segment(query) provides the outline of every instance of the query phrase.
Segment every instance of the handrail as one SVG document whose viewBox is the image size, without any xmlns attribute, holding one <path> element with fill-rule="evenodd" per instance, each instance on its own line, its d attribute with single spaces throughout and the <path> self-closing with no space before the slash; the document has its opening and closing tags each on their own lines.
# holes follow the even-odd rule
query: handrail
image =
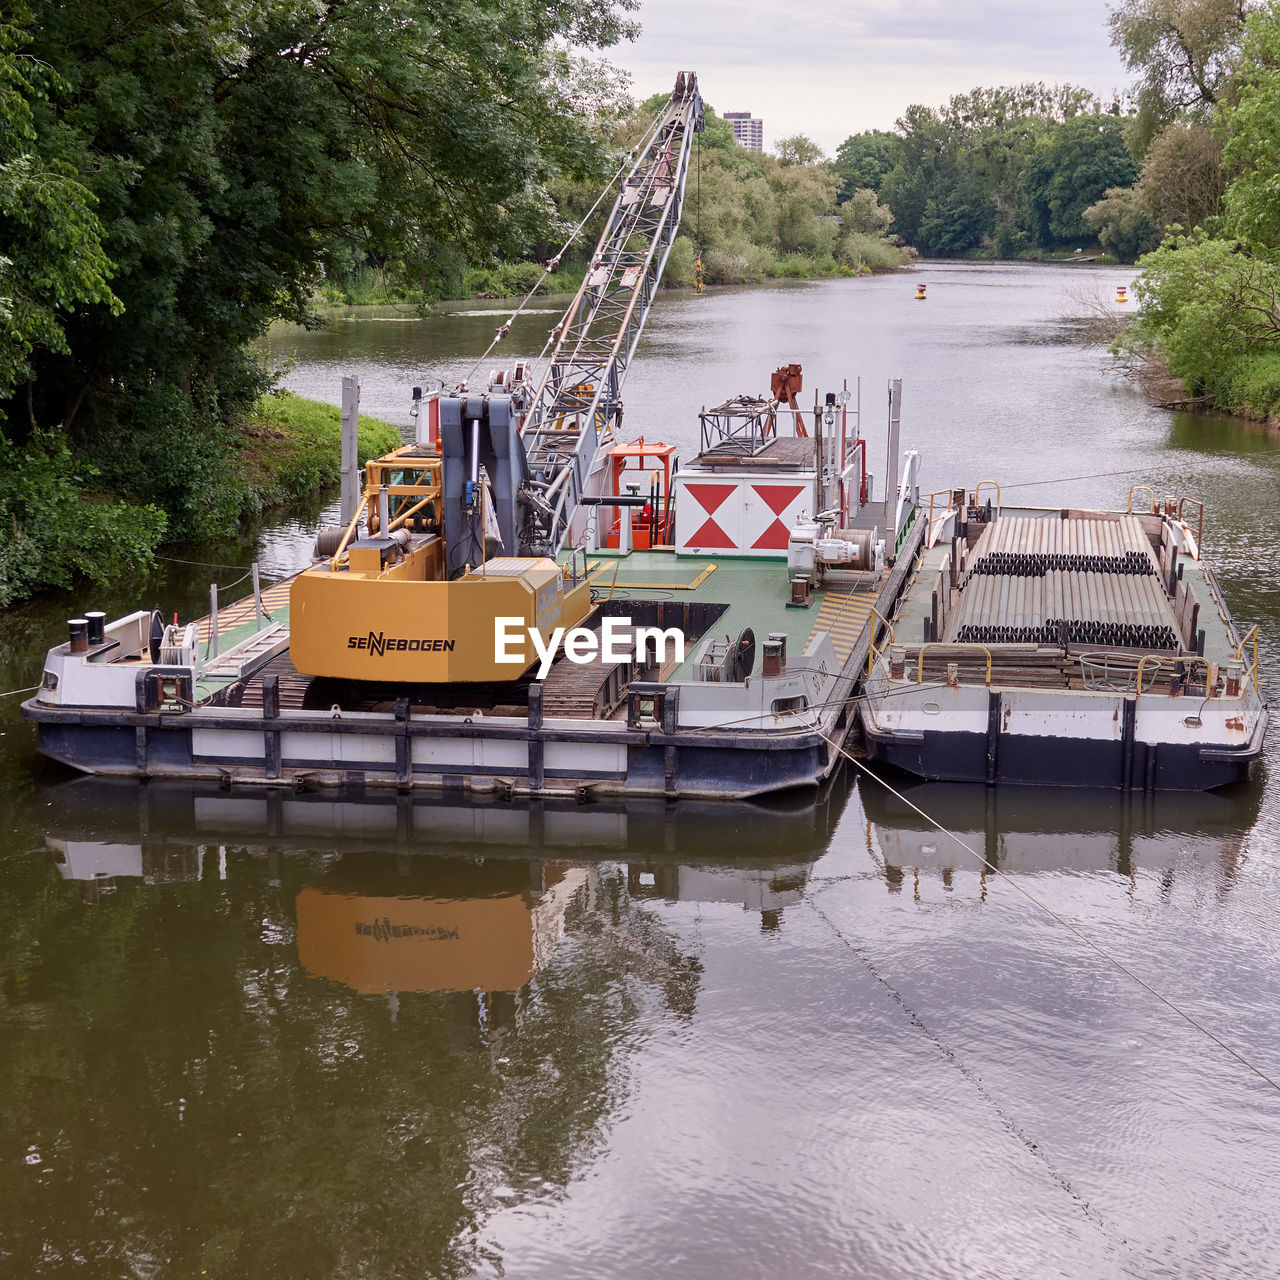
<svg viewBox="0 0 1280 1280">
<path fill-rule="evenodd" d="M 1156 496 L 1153 489 L 1148 486 L 1139 485 L 1131 487 L 1128 496 L 1127 513 L 1133 514 L 1132 503 L 1134 494 L 1138 492 L 1145 492 L 1149 495 L 1150 503 L 1150 510 L 1146 513 L 1137 513 L 1140 514 L 1158 514 L 1158 506 Z"/>
<path fill-rule="evenodd" d="M 1204 515 L 1204 501 L 1191 497 L 1185 496 L 1179 499 L 1177 511 L 1177 519 L 1183 523 L 1183 505 L 1189 502 L 1197 504 L 1199 517 L 1196 535 L 1196 552 L 1198 558 L 1202 539 Z"/>
<path fill-rule="evenodd" d="M 1237 647 L 1237 659 L 1244 664 L 1244 648 L 1252 639 L 1252 663 L 1245 668 L 1246 675 L 1251 675 L 1252 683 L 1255 691 L 1259 688 L 1258 669 L 1259 628 L 1256 623 L 1241 639 Z"/>
<path fill-rule="evenodd" d="M 872 675 L 875 659 L 884 653 L 883 647 L 877 654 L 875 643 L 875 629 L 873 623 L 869 619 L 868 624 L 871 630 L 869 639 L 867 672 L 868 678 Z M 896 642 L 892 623 L 872 605 L 869 607 L 873 618 L 880 621 L 888 630 L 890 645 Z"/>
<path fill-rule="evenodd" d="M 985 486 L 991 486 L 995 488 L 996 493 L 995 509 L 998 513 L 1001 503 L 999 482 L 993 481 L 980 481 L 975 488 L 973 492 L 974 502 L 974 506 L 980 506 L 980 491 Z"/>
<path fill-rule="evenodd" d="M 935 499 L 940 496 L 945 496 L 950 500 L 954 493 L 952 489 L 933 491 L 929 496 L 929 522 L 926 534 L 926 544 L 931 545 L 933 540 L 934 508 Z M 939 521 L 944 520 L 952 509 L 949 504 L 947 510 L 938 516 Z"/>
<path fill-rule="evenodd" d="M 917 668 L 917 683 L 923 683 L 924 659 L 925 652 L 930 649 L 965 650 L 981 650 L 986 656 L 986 675 L 985 682 L 989 687 L 992 676 L 992 652 L 986 645 L 939 642 L 930 642 L 923 645 L 919 652 Z"/>
<path fill-rule="evenodd" d="M 1158 672 L 1152 675 L 1152 685 L 1160 668 L 1167 662 L 1175 667 L 1186 664 L 1193 668 L 1198 664 L 1205 666 L 1205 699 L 1213 698 L 1217 680 L 1213 680 L 1213 688 L 1210 683 L 1214 675 L 1214 665 L 1207 659 L 1199 655 L 1188 655 L 1164 657 L 1159 655 L 1147 654 L 1140 658 L 1137 670 L 1137 697 L 1143 694 L 1143 669 L 1149 663 L 1154 663 Z"/>
</svg>

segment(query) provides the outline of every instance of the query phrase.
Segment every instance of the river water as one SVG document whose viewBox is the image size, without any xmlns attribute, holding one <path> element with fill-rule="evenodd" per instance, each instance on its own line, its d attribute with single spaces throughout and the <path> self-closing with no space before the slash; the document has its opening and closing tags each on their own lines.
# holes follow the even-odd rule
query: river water
<svg viewBox="0 0 1280 1280">
<path fill-rule="evenodd" d="M 1143 980 L 1275 1080 L 1280 1077 L 1280 819 L 1275 736 L 1252 784 L 1203 798 L 913 786 L 908 797 L 1005 873 L 981 875 L 975 857 L 877 784 L 844 774 L 826 791 L 767 806 L 550 805 L 269 798 L 76 780 L 42 763 L 10 697 L 0 704 L 0 1268 L 2 1276 L 541 1277 L 1251 1277 L 1274 1274 L 1280 1250 L 1280 1093 L 1138 983 Z M 808 395 L 860 375 L 865 429 L 880 440 L 886 378 L 904 378 L 904 444 L 924 452 L 926 490 L 993 479 L 1019 500 L 1122 505 L 1132 484 L 1205 499 L 1205 540 L 1238 623 L 1262 625 L 1264 674 L 1275 673 L 1280 622 L 1279 441 L 1242 424 L 1153 410 L 1068 337 L 1081 294 L 1114 298 L 1114 269 L 924 264 L 908 275 L 660 298 L 628 381 L 626 431 L 695 444 L 698 406 L 766 386 L 776 364 L 802 362 Z M 393 309 L 354 313 L 319 333 L 273 332 L 266 346 L 292 388 L 336 402 L 342 373 L 362 375 L 364 409 L 407 426 L 408 386 L 465 373 L 504 309 L 461 303 L 424 321 Z M 319 500 L 224 545 L 179 549 L 151 579 L 11 610 L 0 633 L 0 692 L 34 683 L 43 651 L 83 608 L 200 611 L 210 576 L 229 584 L 256 555 L 273 577 L 304 563 Z M 537 355 L 555 314 L 518 320 L 502 356 Z"/>
</svg>

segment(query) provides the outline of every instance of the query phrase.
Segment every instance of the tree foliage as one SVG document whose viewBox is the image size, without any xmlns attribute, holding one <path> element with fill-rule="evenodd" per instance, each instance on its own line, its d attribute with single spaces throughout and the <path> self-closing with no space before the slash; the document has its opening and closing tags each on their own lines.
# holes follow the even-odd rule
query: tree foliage
<svg viewBox="0 0 1280 1280">
<path fill-rule="evenodd" d="M 1273 3 L 1250 20 L 1240 78 L 1233 102 L 1221 114 L 1227 139 L 1223 157 L 1228 170 L 1236 175 L 1224 196 L 1227 224 L 1234 235 L 1264 251 L 1280 251 L 1280 5 Z"/>
<path fill-rule="evenodd" d="M 1224 191 L 1222 216 L 1210 230 L 1170 236 L 1140 263 L 1143 271 L 1136 287 L 1141 312 L 1125 339 L 1128 349 L 1143 358 L 1160 360 L 1194 394 L 1209 394 L 1225 407 L 1260 414 L 1280 414 L 1280 184 L 1276 179 L 1280 140 L 1280 5 L 1273 3 L 1249 16 L 1242 60 L 1231 94 L 1218 105 L 1216 124 L 1225 139 L 1224 158 L 1228 173 L 1235 174 Z"/>
<path fill-rule="evenodd" d="M 1100 200 L 1082 211 L 1082 219 L 1087 226 L 1092 229 L 1103 249 L 1125 262 L 1133 262 L 1150 244 L 1155 230 L 1146 213 L 1143 202 L 1135 187 L 1118 187 L 1106 190 Z"/>
<path fill-rule="evenodd" d="M 1023 174 L 1042 141 L 1083 113 L 1095 113 L 1100 105 L 1090 92 L 1075 86 L 1026 83 L 1021 85 L 978 89 L 952 97 L 943 109 L 912 105 L 897 122 L 898 137 L 893 166 L 881 180 L 877 192 L 893 211 L 895 231 L 927 254 L 953 255 L 989 246 L 1000 256 L 1009 256 L 1023 246 L 1053 247 L 1055 240 L 1039 238 L 1027 223 Z"/>
<path fill-rule="evenodd" d="M 1138 174 L 1125 145 L 1122 120 L 1109 115 L 1081 115 L 1070 119 L 1038 141 L 1021 178 L 1036 243 L 1048 247 L 1076 247 L 1092 240 L 1092 231 L 1082 217 L 1085 209 L 1097 202 L 1108 188 L 1130 185 Z"/>
<path fill-rule="evenodd" d="M 247 345 L 277 318 L 312 324 L 312 290 L 323 271 L 353 252 L 371 256 L 430 296 L 445 275 L 459 275 L 457 244 L 473 252 L 527 249 L 554 215 L 547 188 L 554 175 L 599 171 L 604 143 L 586 118 L 616 107 L 616 81 L 565 49 L 605 45 L 629 33 L 632 0 L 550 0 L 512 7 L 495 0 L 385 0 L 377 6 L 318 0 L 26 0 L 11 44 L 27 65 L 49 68 L 49 93 L 28 97 L 30 150 L 44 170 L 80 183 L 79 224 L 62 216 L 74 189 L 23 202 L 21 218 L 6 200 L 6 240 L 61 256 L 52 227 L 71 227 L 83 251 L 70 287 L 49 286 L 48 296 L 64 340 L 33 345 L 16 392 L 28 415 L 1 404 L 10 436 L 61 424 L 116 492 L 166 509 L 174 534 L 207 533 L 233 524 L 242 498 L 227 480 L 228 426 L 261 392 L 264 378 Z M 117 304 L 105 294 L 106 260 L 92 260 L 90 208 L 96 211 Z M 69 310 L 78 277 L 86 305 Z M 33 171 L 8 171 L 30 190 Z"/>
<path fill-rule="evenodd" d="M 1135 148 L 1140 155 L 1161 127 L 1177 118 L 1207 119 L 1213 106 L 1218 102 L 1238 60 L 1247 16 L 1260 7 L 1256 0 L 1119 0 L 1109 14 L 1110 41 L 1118 48 L 1128 68 L 1140 75 L 1137 92 L 1138 111 L 1134 131 Z"/>
<path fill-rule="evenodd" d="M 1147 151 L 1135 190 L 1143 210 L 1154 227 L 1161 230 L 1175 225 L 1187 229 L 1198 227 L 1219 214 L 1225 187 L 1222 140 L 1218 132 L 1208 124 L 1179 120 L 1168 124 L 1154 139 Z"/>
<path fill-rule="evenodd" d="M 63 355 L 68 351 L 62 318 L 83 304 L 100 303 L 109 314 L 118 315 L 122 306 L 107 284 L 113 269 L 102 247 L 102 227 L 94 211 L 95 199 L 63 159 L 38 155 L 34 107 L 46 103 L 48 89 L 61 87 L 48 68 L 18 50 L 23 36 L 14 26 L 0 25 L 0 402 L 31 378 L 30 357 L 37 348 Z"/>
<path fill-rule="evenodd" d="M 890 131 L 871 130 L 848 136 L 838 147 L 832 164 L 841 178 L 840 202 L 848 201 L 856 190 L 869 189 L 878 194 L 882 183 L 897 159 L 898 136 Z"/>
</svg>

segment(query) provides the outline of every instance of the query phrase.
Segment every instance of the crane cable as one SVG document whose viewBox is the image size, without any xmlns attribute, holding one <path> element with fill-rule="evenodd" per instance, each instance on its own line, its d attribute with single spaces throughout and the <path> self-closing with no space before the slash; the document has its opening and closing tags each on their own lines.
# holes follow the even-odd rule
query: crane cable
<svg viewBox="0 0 1280 1280">
<path fill-rule="evenodd" d="M 696 163 L 697 168 L 695 198 L 696 248 L 694 265 L 695 273 L 695 292 L 700 295 L 703 290 L 703 276 L 701 226 L 700 218 L 701 210 L 701 136 L 700 132 L 695 138 L 697 157 Z"/>
<path fill-rule="evenodd" d="M 1021 885 L 1017 879 L 1009 875 L 928 814 L 835 740 L 819 732 L 820 736 L 840 754 L 853 763 L 861 773 L 873 780 L 977 860 L 987 870 L 1005 880 L 1021 895 L 1104 959 L 1229 1054 L 1273 1089 L 1280 1093 L 1280 1083 L 1152 985 L 1082 931 Z"/>
<path fill-rule="evenodd" d="M 616 172 L 603 187 L 592 206 L 579 221 L 557 253 L 545 263 L 543 271 L 538 280 L 524 296 L 517 307 L 500 326 L 491 342 L 459 385 L 465 385 L 475 376 L 495 347 L 509 332 L 512 324 L 521 314 L 550 274 L 559 267 L 563 255 L 575 242 L 588 221 L 596 212 L 606 195 L 614 190 L 637 155 L 647 148 L 665 116 L 665 105 L 650 124 L 638 145 L 626 152 Z M 550 344 L 549 339 L 539 357 L 540 361 Z"/>
</svg>

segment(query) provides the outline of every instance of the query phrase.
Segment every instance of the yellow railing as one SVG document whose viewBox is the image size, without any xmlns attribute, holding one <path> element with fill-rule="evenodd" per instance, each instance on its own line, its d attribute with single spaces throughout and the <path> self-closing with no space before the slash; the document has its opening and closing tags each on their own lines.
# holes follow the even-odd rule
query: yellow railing
<svg viewBox="0 0 1280 1280">
<path fill-rule="evenodd" d="M 931 642 L 923 645 L 919 652 L 917 668 L 917 683 L 923 683 L 924 663 L 925 654 L 929 649 L 955 651 L 969 651 L 978 650 L 985 654 L 986 660 L 986 669 L 985 682 L 989 687 L 992 676 L 992 655 L 990 649 L 983 645 L 975 644 L 960 644 L 940 642 Z"/>
<path fill-rule="evenodd" d="M 869 679 L 873 671 L 875 661 L 884 653 L 884 647 L 877 651 L 875 643 L 875 621 L 877 620 L 887 628 L 889 633 L 889 644 L 895 643 L 894 634 L 892 623 L 879 612 L 874 606 L 870 606 L 872 615 L 867 624 L 870 629 L 868 652 L 867 673 Z"/>
<path fill-rule="evenodd" d="M 1130 490 L 1128 496 L 1127 509 L 1127 513 L 1133 513 L 1132 502 L 1135 493 L 1144 492 L 1148 494 L 1150 503 L 1150 509 L 1146 514 L 1158 514 L 1158 506 L 1156 496 L 1153 489 L 1148 486 L 1133 486 Z"/>
<path fill-rule="evenodd" d="M 996 493 L 994 509 L 997 514 L 1001 505 L 1000 492 L 1000 487 L 998 482 L 988 480 L 979 482 L 973 491 L 974 505 L 980 507 L 981 503 L 980 496 L 982 488 L 990 486 L 994 488 Z"/>
<path fill-rule="evenodd" d="M 1152 664 L 1155 668 L 1150 677 L 1151 685 L 1167 664 L 1173 668 L 1188 668 L 1193 670 L 1198 666 L 1203 666 L 1205 670 L 1205 698 L 1213 698 L 1216 683 L 1214 665 L 1207 659 L 1198 655 L 1187 655 L 1167 658 L 1157 655 L 1148 654 L 1140 658 L 1137 669 L 1137 693 L 1140 697 L 1150 686 L 1144 688 L 1143 677 L 1148 664 Z"/>
<path fill-rule="evenodd" d="M 1237 658 L 1242 664 L 1245 662 L 1244 655 L 1245 646 L 1252 642 L 1252 662 L 1245 666 L 1244 676 L 1251 679 L 1255 691 L 1259 688 L 1258 657 L 1259 640 L 1258 627 L 1256 623 L 1242 638 L 1237 647 Z"/>
</svg>

